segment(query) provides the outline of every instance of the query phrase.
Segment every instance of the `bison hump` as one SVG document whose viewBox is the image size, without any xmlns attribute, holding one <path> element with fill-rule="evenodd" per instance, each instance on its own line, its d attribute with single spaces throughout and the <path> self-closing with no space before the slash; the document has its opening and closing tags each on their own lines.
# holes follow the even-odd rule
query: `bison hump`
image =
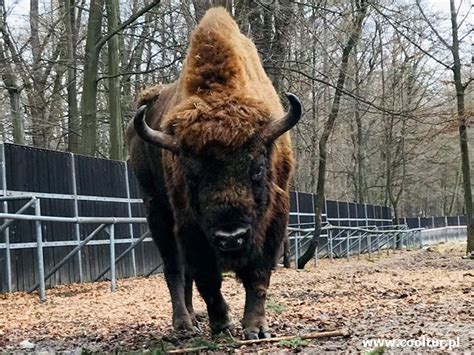
<svg viewBox="0 0 474 355">
<path fill-rule="evenodd" d="M 211 93 L 219 93 L 243 89 L 248 81 L 248 57 L 252 57 L 259 62 L 258 54 L 254 45 L 248 38 L 241 34 L 236 23 L 224 8 L 211 8 L 205 15 L 194 31 L 192 35 L 181 78 L 189 95 L 203 95 Z"/>
</svg>

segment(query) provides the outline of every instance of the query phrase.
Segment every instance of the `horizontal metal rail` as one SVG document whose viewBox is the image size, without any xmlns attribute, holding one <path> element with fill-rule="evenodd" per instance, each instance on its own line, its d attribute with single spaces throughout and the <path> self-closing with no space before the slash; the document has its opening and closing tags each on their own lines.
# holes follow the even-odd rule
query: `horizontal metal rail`
<svg viewBox="0 0 474 355">
<path fill-rule="evenodd" d="M 53 222 L 73 223 L 86 224 L 117 224 L 140 223 L 147 223 L 146 218 L 114 217 L 65 217 L 33 215 L 21 215 L 9 213 L 0 213 L 0 219 L 4 219 L 25 220 L 30 221 Z"/>
<path fill-rule="evenodd" d="M 420 236 L 421 228 L 408 229 L 407 224 L 396 225 L 376 226 L 377 225 L 355 227 L 347 226 L 337 226 L 329 224 L 325 224 L 321 229 L 321 235 L 319 236 L 328 240 L 322 244 L 318 246 L 314 260 L 328 255 L 331 259 L 336 252 L 338 257 L 344 256 L 348 257 L 355 252 L 359 255 L 367 250 L 369 254 L 374 250 L 389 249 L 397 247 L 397 241 L 399 241 L 401 246 L 415 245 L 417 239 L 421 247 Z M 302 254 L 311 241 L 315 229 L 304 226 L 300 227 L 292 226 L 288 227 L 289 238 L 294 244 L 294 249 L 291 250 L 290 257 L 295 259 Z"/>
<path fill-rule="evenodd" d="M 102 230 L 107 226 L 104 224 L 102 224 L 98 227 L 91 233 L 75 248 L 71 251 L 57 264 L 44 276 L 44 282 L 48 279 L 57 271 L 73 256 L 78 252 L 93 238 Z M 32 292 L 37 289 L 40 285 L 39 281 L 34 286 L 29 289 L 28 292 Z"/>
<path fill-rule="evenodd" d="M 43 241 L 43 248 L 58 247 L 74 247 L 80 244 L 80 241 L 76 240 L 67 240 L 63 241 Z M 29 249 L 38 247 L 36 242 L 23 242 L 21 243 L 10 243 L 10 249 Z M 138 238 L 122 238 L 118 239 L 115 239 L 115 244 L 129 244 L 134 242 Z M 109 239 L 102 239 L 98 240 L 91 240 L 87 245 L 107 245 L 110 243 Z M 148 237 L 144 239 L 143 238 L 142 242 L 151 242 L 153 241 L 151 237 Z M 6 249 L 6 243 L 0 243 L 0 249 Z"/>
<path fill-rule="evenodd" d="M 33 197 L 24 205 L 17 211 L 16 210 L 15 214 L 20 214 L 25 211 L 30 207 L 34 205 L 36 200 L 37 199 Z M 14 222 L 14 219 L 10 219 L 0 226 L 0 233 L 4 231 L 10 225 Z"/>
<path fill-rule="evenodd" d="M 0 201 L 7 200 L 12 200 L 28 198 L 34 197 L 44 199 L 74 200 L 85 201 L 115 202 L 120 203 L 143 203 L 143 199 L 139 198 L 116 197 L 104 196 L 78 195 L 70 194 L 46 193 L 25 191 L 7 190 L 5 196 L 1 190 L 0 193 Z"/>
<path fill-rule="evenodd" d="M 133 243 L 125 250 L 115 259 L 115 263 L 117 263 L 122 259 L 130 252 L 143 242 L 150 234 L 149 230 L 148 232 L 147 230 L 141 237 L 137 239 L 133 239 Z M 106 273 L 110 271 L 111 267 L 112 266 L 108 266 L 105 270 L 100 273 L 93 281 L 97 281 L 101 279 Z"/>
</svg>

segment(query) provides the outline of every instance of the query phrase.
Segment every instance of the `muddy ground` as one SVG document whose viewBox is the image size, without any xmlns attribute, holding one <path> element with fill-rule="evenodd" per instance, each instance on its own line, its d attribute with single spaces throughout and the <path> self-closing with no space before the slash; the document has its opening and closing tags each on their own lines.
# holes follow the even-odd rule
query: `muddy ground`
<svg viewBox="0 0 474 355">
<path fill-rule="evenodd" d="M 464 246 L 460 244 L 442 244 L 428 250 L 407 251 L 337 260 L 321 260 L 317 267 L 302 271 L 278 268 L 273 276 L 267 304 L 267 312 L 269 323 L 275 336 L 295 335 L 344 328 L 350 331 L 350 336 L 306 341 L 298 339 L 288 342 L 243 347 L 221 346 L 220 350 L 243 352 L 307 351 L 358 352 L 366 353 L 375 348 L 380 354 L 384 349 L 374 346 L 364 348 L 363 339 L 418 339 L 422 337 L 446 340 L 459 338 L 459 347 L 453 350 L 460 352 L 474 349 L 474 260 L 462 260 Z M 231 344 L 230 337 L 211 338 L 206 319 L 201 322 L 202 333 L 193 338 L 174 334 L 170 326 L 171 310 L 169 298 L 163 277 L 159 275 L 147 279 L 137 278 L 118 281 L 118 291 L 110 294 L 108 282 L 62 286 L 47 291 L 47 302 L 40 304 L 36 294 L 0 294 L 0 352 L 21 351 L 64 351 L 69 352 L 100 351 L 148 351 L 156 353 L 178 347 L 224 344 Z M 234 336 L 238 340 L 242 335 L 239 321 L 243 312 L 244 298 L 243 289 L 231 275 L 226 275 L 223 290 L 236 325 Z M 432 352 L 445 353 L 443 349 L 426 347 L 413 349 L 418 352 Z M 195 310 L 204 312 L 204 305 L 199 296 L 195 295 Z M 390 348 L 386 352 L 399 352 L 401 348 Z"/>
</svg>

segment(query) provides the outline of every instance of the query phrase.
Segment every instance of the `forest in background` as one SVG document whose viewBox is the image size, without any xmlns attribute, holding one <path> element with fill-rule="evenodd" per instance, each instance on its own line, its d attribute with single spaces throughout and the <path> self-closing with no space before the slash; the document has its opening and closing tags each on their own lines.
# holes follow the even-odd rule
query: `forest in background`
<svg viewBox="0 0 474 355">
<path fill-rule="evenodd" d="M 209 6 L 223 5 L 234 15 L 243 33 L 253 39 L 260 53 L 264 67 L 279 93 L 290 91 L 299 96 L 305 108 L 304 118 L 292 132 L 297 163 L 293 189 L 316 193 L 321 155 L 321 141 L 327 131 L 327 145 L 325 194 L 327 198 L 392 206 L 397 216 L 449 215 L 464 213 L 463 174 L 459 135 L 463 125 L 469 135 L 471 161 L 473 154 L 473 96 L 471 42 L 473 10 L 468 1 L 452 0 L 454 10 L 437 8 L 429 0 L 357 0 L 347 1 L 333 0 L 186 0 L 180 1 L 54 0 L 0 1 L 0 133 L 3 141 L 117 159 L 127 159 L 127 149 L 124 142 L 124 130 L 136 110 L 135 99 L 138 92 L 146 86 L 174 81 L 179 74 L 191 31 Z M 464 111 L 460 112 L 459 101 L 462 97 Z"/>
</svg>

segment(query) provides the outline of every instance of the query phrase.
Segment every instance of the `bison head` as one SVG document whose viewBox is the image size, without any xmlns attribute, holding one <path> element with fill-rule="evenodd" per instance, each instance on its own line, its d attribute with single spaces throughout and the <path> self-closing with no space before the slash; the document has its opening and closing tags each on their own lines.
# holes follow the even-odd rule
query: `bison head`
<svg viewBox="0 0 474 355">
<path fill-rule="evenodd" d="M 272 187 L 272 170 L 271 157 L 273 142 L 279 137 L 290 129 L 299 121 L 302 112 L 301 103 L 295 95 L 286 93 L 290 104 L 290 110 L 285 116 L 277 120 L 271 120 L 256 135 L 252 136 L 236 149 L 232 150 L 220 149 L 212 149 L 202 152 L 197 152 L 190 146 L 177 139 L 174 135 L 150 128 L 145 121 L 145 114 L 146 106 L 140 107 L 134 119 L 134 126 L 137 133 L 142 139 L 151 144 L 174 153 L 177 157 L 183 177 L 188 187 L 190 199 L 189 204 L 192 208 L 197 222 L 211 243 L 223 253 L 242 252 L 254 242 L 259 220 L 265 211 L 269 201 L 269 192 Z"/>
</svg>

